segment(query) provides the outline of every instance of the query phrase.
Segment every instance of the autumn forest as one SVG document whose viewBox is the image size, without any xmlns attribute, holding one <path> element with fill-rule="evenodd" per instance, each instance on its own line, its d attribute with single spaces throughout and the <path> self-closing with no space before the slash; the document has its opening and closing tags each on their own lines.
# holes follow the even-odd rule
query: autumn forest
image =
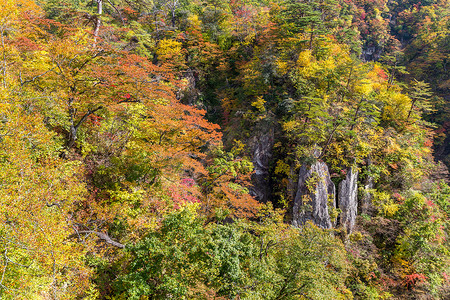
<svg viewBox="0 0 450 300">
<path fill-rule="evenodd" d="M 0 299 L 254 299 L 324 299 L 450 299 L 450 175 L 450 2 L 444 0 L 0 0 Z"/>
</svg>

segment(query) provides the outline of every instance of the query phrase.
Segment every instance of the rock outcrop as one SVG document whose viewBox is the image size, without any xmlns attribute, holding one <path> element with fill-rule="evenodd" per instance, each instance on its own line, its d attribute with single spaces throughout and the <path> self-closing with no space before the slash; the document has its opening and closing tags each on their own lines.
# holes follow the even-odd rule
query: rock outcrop
<svg viewBox="0 0 450 300">
<path fill-rule="evenodd" d="M 331 180 L 327 165 L 323 162 L 318 161 L 310 166 L 304 165 L 300 168 L 297 192 L 294 202 L 293 209 L 293 226 L 302 226 L 309 220 L 321 228 L 332 228 L 332 223 L 329 212 L 329 207 L 335 207 L 335 185 Z"/>
<path fill-rule="evenodd" d="M 357 197 L 358 191 L 357 183 L 358 177 L 358 171 L 354 171 L 354 168 L 349 168 L 346 175 L 345 179 L 339 183 L 338 190 L 338 207 L 341 211 L 339 218 L 339 225 L 344 227 L 347 231 L 347 234 L 351 232 L 355 224 L 357 212 L 358 201 Z"/>
<path fill-rule="evenodd" d="M 250 194 L 255 197 L 259 201 L 265 203 L 270 200 L 271 194 L 271 186 L 269 180 L 270 179 L 269 168 L 270 161 L 272 157 L 272 153 L 274 141 L 274 134 L 273 129 L 265 133 L 262 133 L 252 138 L 251 142 L 250 142 L 253 154 L 252 159 L 254 167 L 254 173 L 252 176 L 252 180 L 253 186 L 250 190 Z"/>
</svg>

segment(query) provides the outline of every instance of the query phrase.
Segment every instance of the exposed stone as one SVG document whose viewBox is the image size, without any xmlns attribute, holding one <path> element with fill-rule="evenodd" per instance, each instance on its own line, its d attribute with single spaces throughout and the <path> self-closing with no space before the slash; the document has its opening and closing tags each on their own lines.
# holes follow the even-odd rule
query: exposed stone
<svg viewBox="0 0 450 300">
<path fill-rule="evenodd" d="M 254 136 L 250 142 L 253 154 L 252 160 L 254 167 L 254 173 L 252 176 L 252 180 L 253 186 L 250 190 L 250 194 L 256 198 L 259 201 L 264 203 L 270 200 L 271 192 L 271 186 L 269 180 L 270 179 L 269 168 L 270 161 L 272 157 L 272 153 L 274 141 L 274 132 L 272 128 L 266 132 L 255 136 Z"/>
<path fill-rule="evenodd" d="M 381 57 L 382 53 L 382 47 L 378 45 L 373 45 L 362 49 L 361 55 L 360 58 L 364 61 L 373 61 L 377 60 Z"/>
<path fill-rule="evenodd" d="M 198 99 L 201 94 L 200 90 L 198 88 L 197 83 L 199 79 L 198 76 L 198 72 L 196 72 L 190 69 L 189 69 L 185 72 L 184 79 L 186 83 L 183 89 L 179 90 L 178 95 L 177 93 L 177 98 L 181 99 L 182 104 L 192 105 L 196 104 Z"/>
<path fill-rule="evenodd" d="M 349 168 L 346 175 L 345 179 L 339 183 L 338 190 L 338 208 L 342 211 L 339 216 L 339 225 L 343 226 L 349 234 L 351 232 L 355 224 L 356 219 L 358 202 L 357 195 L 357 189 L 358 171 L 354 171 L 354 168 Z"/>
<path fill-rule="evenodd" d="M 304 165 L 300 168 L 297 192 L 294 202 L 293 209 L 293 226 L 302 226 L 309 220 L 321 228 L 331 228 L 332 224 L 329 213 L 328 206 L 335 207 L 335 185 L 331 180 L 328 168 L 324 162 L 317 161 L 317 162 L 310 166 Z"/>
</svg>

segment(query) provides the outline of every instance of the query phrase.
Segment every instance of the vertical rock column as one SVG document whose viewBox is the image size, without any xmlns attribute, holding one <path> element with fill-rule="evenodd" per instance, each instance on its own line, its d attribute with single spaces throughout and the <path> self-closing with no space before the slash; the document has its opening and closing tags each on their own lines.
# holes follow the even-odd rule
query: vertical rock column
<svg viewBox="0 0 450 300">
<path fill-rule="evenodd" d="M 328 208 L 330 204 L 333 208 L 335 205 L 335 184 L 331 181 L 328 168 L 324 162 L 319 162 L 319 161 L 310 166 L 304 165 L 300 168 L 297 192 L 294 202 L 293 209 L 293 226 L 302 226 L 309 220 L 321 228 L 331 228 L 332 224 Z"/>
<path fill-rule="evenodd" d="M 358 202 L 357 195 L 357 189 L 358 171 L 354 171 L 354 168 L 350 168 L 347 172 L 346 178 L 342 181 L 340 183 L 338 187 L 338 208 L 342 211 L 339 217 L 339 224 L 344 227 L 349 234 L 351 232 L 355 224 L 356 219 Z"/>
<path fill-rule="evenodd" d="M 269 179 L 270 176 L 269 171 L 269 164 L 272 157 L 272 153 L 274 141 L 274 134 L 273 129 L 266 132 L 253 137 L 251 141 L 253 156 L 254 173 L 252 176 L 252 180 L 253 186 L 250 190 L 250 194 L 255 197 L 259 201 L 265 203 L 270 200 L 271 194 L 271 189 Z"/>
</svg>

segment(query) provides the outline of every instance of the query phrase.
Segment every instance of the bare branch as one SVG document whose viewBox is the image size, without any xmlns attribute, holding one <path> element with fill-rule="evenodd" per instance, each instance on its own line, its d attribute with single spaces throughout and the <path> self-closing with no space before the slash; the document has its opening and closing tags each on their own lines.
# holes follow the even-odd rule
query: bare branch
<svg viewBox="0 0 450 300">
<path fill-rule="evenodd" d="M 125 26 L 125 22 L 123 17 L 122 16 L 120 12 L 113 4 L 110 0 L 107 0 L 108 2 L 114 9 L 118 14 L 121 20 L 123 25 Z"/>
<path fill-rule="evenodd" d="M 32 78 L 28 80 L 26 80 L 22 82 L 22 77 L 20 72 L 20 76 L 21 86 L 22 86 L 27 83 L 32 82 L 33 82 L 37 79 L 52 71 L 56 68 L 58 67 L 54 67 L 46 71 L 45 72 L 35 76 Z"/>
<path fill-rule="evenodd" d="M 111 239 L 107 234 L 100 232 L 88 230 L 84 230 L 86 231 L 79 231 L 76 233 L 69 236 L 69 238 L 78 236 L 78 234 L 95 234 L 99 238 L 105 242 L 119 248 L 125 248 L 125 245 Z"/>
<path fill-rule="evenodd" d="M 85 113 L 85 114 L 74 127 L 76 128 L 74 129 L 78 129 L 78 128 L 90 115 L 103 108 L 103 106 L 100 106 L 94 109 L 92 109 Z"/>
</svg>

